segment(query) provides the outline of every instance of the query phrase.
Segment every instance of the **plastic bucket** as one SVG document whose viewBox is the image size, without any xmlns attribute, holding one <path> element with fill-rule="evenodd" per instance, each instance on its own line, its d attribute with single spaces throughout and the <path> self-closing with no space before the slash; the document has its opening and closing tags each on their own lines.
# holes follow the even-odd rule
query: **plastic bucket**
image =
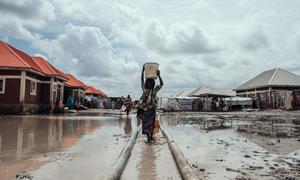
<svg viewBox="0 0 300 180">
<path fill-rule="evenodd" d="M 146 63 L 144 64 L 145 70 L 145 75 L 146 79 L 157 79 L 157 72 L 159 65 L 158 63 L 148 62 L 150 63 Z"/>
</svg>

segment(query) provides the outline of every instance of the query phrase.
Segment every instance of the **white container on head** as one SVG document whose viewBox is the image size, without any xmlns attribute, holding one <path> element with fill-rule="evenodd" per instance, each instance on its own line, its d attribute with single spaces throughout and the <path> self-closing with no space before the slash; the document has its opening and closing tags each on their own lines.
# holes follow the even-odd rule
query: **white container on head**
<svg viewBox="0 0 300 180">
<path fill-rule="evenodd" d="M 146 79 L 157 79 L 157 72 L 159 65 L 158 63 L 150 62 L 144 64 L 145 70 L 145 75 Z"/>
</svg>

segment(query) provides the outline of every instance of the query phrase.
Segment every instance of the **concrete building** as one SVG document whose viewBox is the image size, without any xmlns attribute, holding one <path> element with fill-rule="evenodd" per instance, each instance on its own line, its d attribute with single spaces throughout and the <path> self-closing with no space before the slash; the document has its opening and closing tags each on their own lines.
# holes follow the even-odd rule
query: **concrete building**
<svg viewBox="0 0 300 180">
<path fill-rule="evenodd" d="M 271 108 L 278 109 L 276 108 L 291 109 L 300 109 L 300 76 L 279 68 L 275 68 L 277 69 L 272 69 L 264 72 L 260 74 L 239 86 L 235 90 L 238 96 L 250 97 L 256 100 L 256 104 L 261 108 Z"/>
<path fill-rule="evenodd" d="M 61 72 L 41 57 L 32 57 L 25 53 L 13 47 L 4 41 L 0 41 L 0 113 L 8 114 L 19 113 L 28 113 L 47 112 L 52 111 L 57 98 L 62 99 L 63 94 L 56 95 L 60 88 L 63 89 L 63 84 L 67 79 Z"/>
<path fill-rule="evenodd" d="M 78 79 L 71 74 L 65 74 L 65 75 L 68 79 L 64 84 L 65 87 L 64 92 L 64 104 L 68 105 L 68 99 L 72 97 L 72 101 L 74 108 L 79 108 L 80 105 L 83 105 L 84 101 L 84 100 L 86 85 Z"/>
</svg>

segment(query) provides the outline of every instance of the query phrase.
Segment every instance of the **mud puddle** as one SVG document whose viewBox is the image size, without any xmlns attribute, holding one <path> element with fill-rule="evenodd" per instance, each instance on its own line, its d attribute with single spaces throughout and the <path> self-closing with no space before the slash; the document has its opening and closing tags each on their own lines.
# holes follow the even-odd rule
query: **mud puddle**
<svg viewBox="0 0 300 180">
<path fill-rule="evenodd" d="M 127 142 L 132 129 L 137 128 L 136 120 L 119 116 L 81 116 L 77 115 L 65 116 L 38 116 L 2 116 L 0 123 L 0 179 L 58 179 L 93 179 L 96 175 L 103 174 L 110 168 L 124 146 Z"/>
<path fill-rule="evenodd" d="M 167 117 L 161 116 L 162 122 L 165 128 L 180 147 L 192 166 L 198 171 L 204 171 L 206 179 L 280 179 L 284 178 L 293 179 L 300 179 L 300 143 L 297 138 L 277 138 L 262 136 L 255 134 L 240 133 L 235 130 L 235 127 L 228 129 L 221 129 L 209 131 L 204 130 L 196 123 L 192 123 L 188 119 L 188 123 L 184 123 L 185 120 L 178 121 L 173 119 L 173 117 Z M 247 121 L 237 121 L 233 124 L 252 123 Z"/>
</svg>

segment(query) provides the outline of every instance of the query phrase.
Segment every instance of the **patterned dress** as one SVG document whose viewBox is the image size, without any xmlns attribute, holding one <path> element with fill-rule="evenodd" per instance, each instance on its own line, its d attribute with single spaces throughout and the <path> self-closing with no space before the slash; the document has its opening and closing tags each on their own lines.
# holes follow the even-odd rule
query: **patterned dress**
<svg viewBox="0 0 300 180">
<path fill-rule="evenodd" d="M 156 97 L 157 93 L 162 87 L 163 86 L 157 85 L 153 90 L 149 89 L 146 89 L 144 85 L 142 85 L 143 89 L 143 93 L 139 101 L 138 108 L 142 109 L 143 110 L 142 119 L 142 134 L 152 134 L 155 126 L 155 119 L 156 115 L 157 101 Z"/>
</svg>

